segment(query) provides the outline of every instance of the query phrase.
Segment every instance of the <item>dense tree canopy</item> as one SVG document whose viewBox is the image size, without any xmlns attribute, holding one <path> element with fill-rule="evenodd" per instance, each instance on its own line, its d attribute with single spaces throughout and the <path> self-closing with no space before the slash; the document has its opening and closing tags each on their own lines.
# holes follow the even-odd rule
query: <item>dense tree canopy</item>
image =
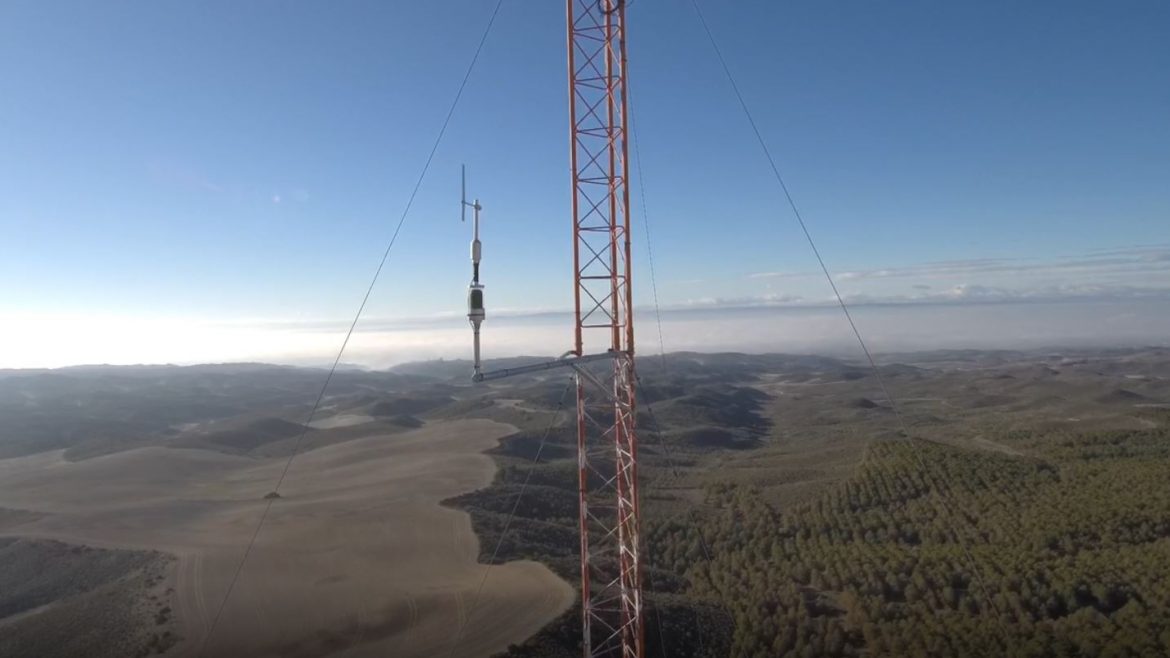
<svg viewBox="0 0 1170 658">
<path fill-rule="evenodd" d="M 1004 438 L 1028 457 L 959 449 L 921 441 L 875 443 L 856 475 L 819 500 L 790 514 L 777 513 L 750 487 L 727 485 L 708 487 L 708 502 L 719 511 L 700 529 L 690 515 L 652 525 L 648 538 L 654 561 L 665 568 L 687 570 L 692 598 L 718 603 L 735 619 L 731 655 L 875 655 L 1136 656 L 1170 655 L 1170 487 L 1167 482 L 1170 434 L 1163 429 L 1069 435 L 1018 434 Z M 708 544 L 712 560 L 702 559 L 702 544 Z"/>
</svg>

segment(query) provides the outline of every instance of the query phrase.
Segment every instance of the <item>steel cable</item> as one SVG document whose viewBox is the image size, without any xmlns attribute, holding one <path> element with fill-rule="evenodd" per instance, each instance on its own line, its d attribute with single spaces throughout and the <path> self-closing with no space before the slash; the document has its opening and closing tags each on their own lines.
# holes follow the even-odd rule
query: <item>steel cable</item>
<svg viewBox="0 0 1170 658">
<path fill-rule="evenodd" d="M 403 211 L 333 362 L 301 432 L 272 492 L 278 493 L 310 427 L 313 418 L 317 412 L 340 361 L 367 304 L 377 281 L 389 258 L 441 142 L 450 123 L 504 0 L 497 0 L 461 82 L 408 199 Z M 216 613 L 201 643 L 199 654 L 203 655 L 240 577 L 276 498 L 268 499 Z"/>
<path fill-rule="evenodd" d="M 845 302 L 790 192 L 724 57 L 697 0 L 690 0 L 721 67 L 768 162 L 774 177 L 779 185 L 844 315 L 872 370 L 884 396 L 888 401 L 904 437 L 910 446 L 914 446 L 906 422 Z M 1009 637 L 1000 612 L 965 541 L 960 537 L 956 528 L 952 527 L 952 532 L 966 559 L 990 609 L 995 613 L 995 619 L 1005 642 L 1009 642 Z M 933 487 L 941 495 L 931 498 L 943 506 L 943 519 L 954 515 L 946 501 L 942 487 L 936 482 Z M 917 449 L 910 450 L 924 475 L 931 472 Z"/>
</svg>

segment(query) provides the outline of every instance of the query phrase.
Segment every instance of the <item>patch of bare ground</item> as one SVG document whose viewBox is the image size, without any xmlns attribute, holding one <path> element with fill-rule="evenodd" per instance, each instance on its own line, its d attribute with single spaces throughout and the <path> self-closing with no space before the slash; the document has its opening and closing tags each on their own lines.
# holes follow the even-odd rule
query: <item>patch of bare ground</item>
<svg viewBox="0 0 1170 658">
<path fill-rule="evenodd" d="M 515 428 L 487 420 L 433 422 L 418 430 L 355 439 L 306 452 L 295 460 L 216 630 L 202 656 L 445 656 L 458 626 L 467 624 L 457 656 L 487 656 L 531 635 L 570 606 L 574 590 L 541 564 L 525 560 L 487 567 L 476 560 L 481 550 L 466 513 L 440 506 L 439 501 L 488 485 L 496 468 L 484 453 Z M 170 574 L 175 630 L 151 648 L 180 637 L 167 654 L 195 656 L 208 629 L 284 461 L 198 450 L 149 447 L 69 463 L 59 451 L 0 461 L 0 505 L 33 511 L 44 516 L 15 528 L 23 535 L 112 548 L 165 551 L 178 557 Z M 143 601 L 130 584 L 109 583 L 116 596 Z M 486 569 L 490 571 L 479 605 L 472 611 L 469 605 Z M 124 648 L 103 634 L 89 640 Z M 47 655 L 39 652 L 14 654 L 0 650 L 0 655 Z M 65 598 L 38 616 L 66 605 Z M 135 655 L 119 649 L 110 655 Z"/>
</svg>

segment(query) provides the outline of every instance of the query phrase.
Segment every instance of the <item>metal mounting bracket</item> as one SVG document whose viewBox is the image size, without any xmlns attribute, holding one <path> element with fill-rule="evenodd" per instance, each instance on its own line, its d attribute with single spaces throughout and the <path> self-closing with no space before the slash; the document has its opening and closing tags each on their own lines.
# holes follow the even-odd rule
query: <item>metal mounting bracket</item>
<svg viewBox="0 0 1170 658">
<path fill-rule="evenodd" d="M 483 382 L 513 376 L 554 369 L 560 367 L 572 367 L 580 372 L 579 366 L 585 363 L 607 359 L 622 358 L 624 354 L 610 350 L 604 353 L 576 356 L 571 352 L 567 352 L 558 359 L 545 362 L 512 368 L 507 368 L 489 372 L 482 372 L 474 374 L 472 378 L 473 382 Z"/>
</svg>

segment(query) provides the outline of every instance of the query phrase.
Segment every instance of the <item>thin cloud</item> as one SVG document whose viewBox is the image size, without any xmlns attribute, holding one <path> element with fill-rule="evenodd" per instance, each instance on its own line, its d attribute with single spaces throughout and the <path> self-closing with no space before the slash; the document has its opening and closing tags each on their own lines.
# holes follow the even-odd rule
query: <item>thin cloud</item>
<svg viewBox="0 0 1170 658">
<path fill-rule="evenodd" d="M 672 310 L 704 308 L 736 308 L 760 306 L 771 306 L 798 305 L 806 302 L 805 298 L 798 295 L 784 294 L 766 294 L 757 296 L 721 297 L 707 297 L 688 300 L 680 304 L 672 304 L 665 307 Z"/>
<path fill-rule="evenodd" d="M 1046 303 L 1075 302 L 1101 302 L 1131 300 L 1170 300 L 1170 286 L 1139 286 L 1119 284 L 1086 284 L 1050 285 L 1030 287 L 1009 287 L 964 283 L 942 288 L 921 284 L 913 286 L 915 292 L 879 294 L 873 293 L 844 293 L 841 298 L 851 306 L 874 305 L 909 305 L 1003 303 L 1027 302 Z M 835 296 L 810 298 L 794 295 L 769 294 L 728 298 L 701 298 L 666 307 L 670 310 L 701 309 L 738 309 L 764 307 L 773 308 L 813 308 L 838 305 Z"/>
<path fill-rule="evenodd" d="M 835 273 L 834 278 L 842 282 L 905 278 L 933 279 L 994 274 L 1007 275 L 1132 274 L 1154 274 L 1170 271 L 1170 246 L 1155 245 L 1093 252 L 1076 257 L 1045 261 L 1018 259 L 992 258 L 941 261 L 905 266 L 899 266 L 862 270 L 846 270 Z M 749 279 L 770 278 L 794 279 L 823 276 L 820 272 L 760 272 L 747 275 Z"/>
<path fill-rule="evenodd" d="M 843 281 L 856 280 L 915 277 L 928 279 L 949 277 L 993 274 L 1002 275 L 1021 275 L 1116 274 L 1120 273 L 1131 274 L 1153 273 L 1170 270 L 1170 249 L 1148 249 L 1139 251 L 1131 250 L 1050 261 L 1032 261 L 1012 259 L 984 259 L 964 261 L 944 261 L 914 266 L 840 272 L 836 278 Z"/>
<path fill-rule="evenodd" d="M 1089 254 L 1100 256 L 1127 256 L 1150 257 L 1160 260 L 1164 260 L 1170 257 L 1170 243 L 1155 243 L 1157 244 L 1139 245 L 1133 245 L 1116 248 L 1098 249 L 1090 250 Z"/>
<path fill-rule="evenodd" d="M 746 278 L 753 279 L 761 279 L 765 278 L 772 279 L 799 279 L 817 277 L 824 277 L 823 273 L 819 272 L 796 272 L 775 271 L 771 272 L 761 272 L 748 274 Z"/>
<path fill-rule="evenodd" d="M 844 296 L 845 302 L 853 304 L 910 304 L 961 303 L 1050 302 L 1098 302 L 1132 300 L 1170 300 L 1170 287 L 1147 287 L 1123 285 L 1102 285 L 1098 284 L 1045 286 L 1033 288 L 1013 288 L 972 284 L 960 284 L 940 291 L 925 291 L 919 294 L 898 294 L 888 295 L 854 294 Z"/>
</svg>

